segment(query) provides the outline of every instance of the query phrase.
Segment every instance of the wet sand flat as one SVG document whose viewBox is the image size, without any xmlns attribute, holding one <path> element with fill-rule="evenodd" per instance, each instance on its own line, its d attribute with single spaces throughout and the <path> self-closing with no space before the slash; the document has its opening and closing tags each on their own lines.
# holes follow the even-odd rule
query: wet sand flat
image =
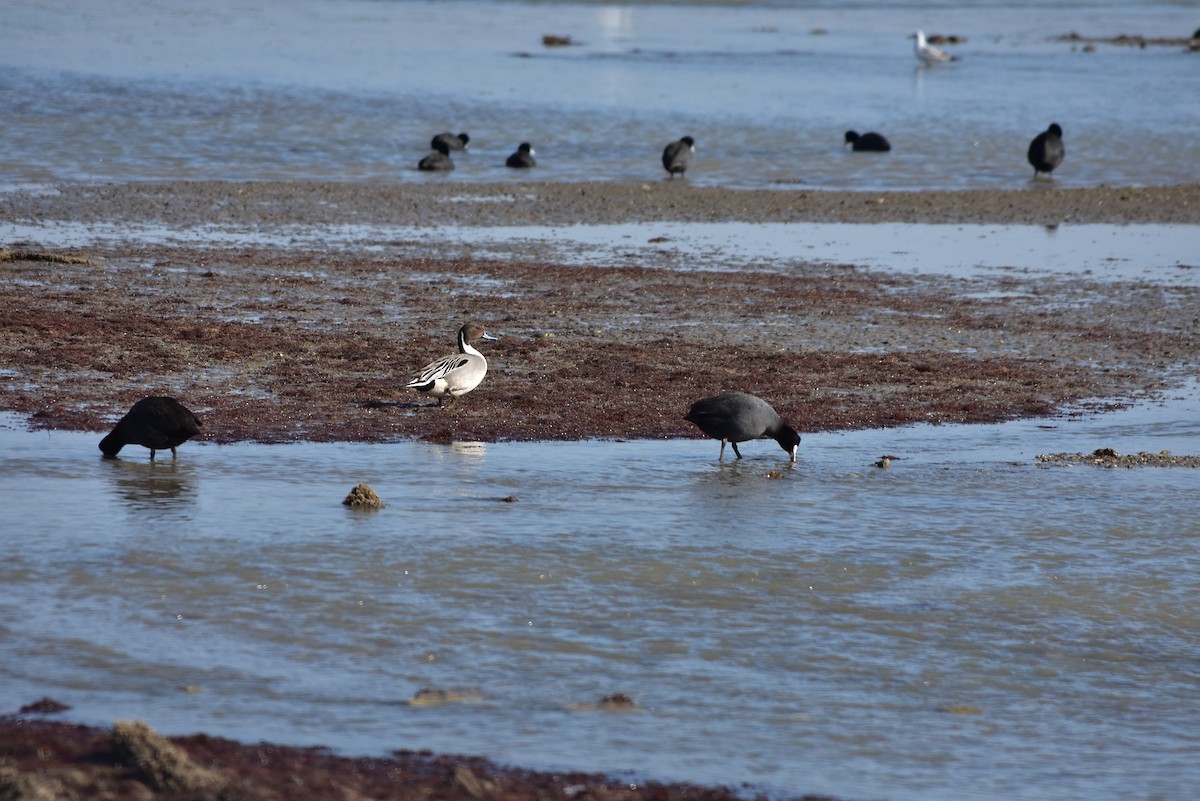
<svg viewBox="0 0 1200 801">
<path fill-rule="evenodd" d="M 766 396 L 802 431 L 888 426 L 917 422 L 983 422 L 1056 413 L 1074 405 L 1116 403 L 1178 381 L 1197 360 L 1199 298 L 1195 288 L 1044 277 L 961 278 L 883 273 L 854 265 L 798 264 L 787 272 L 688 270 L 671 259 L 587 268 L 547 262 L 533 244 L 515 243 L 510 259 L 465 256 L 448 228 L 444 253 L 398 239 L 373 249 L 150 243 L 132 241 L 69 249 L 44 248 L 36 241 L 7 243 L 3 269 L 3 408 L 30 414 L 36 426 L 100 430 L 145 394 L 174 394 L 205 417 L 205 439 L 217 441 L 385 441 L 398 438 L 502 440 L 695 437 L 682 415 L 693 399 L 732 388 Z M 84 224 L 279 228 L 341 224 L 488 225 L 694 220 L 973 222 L 1198 222 L 1200 187 L 905 193 L 746 191 L 695 188 L 679 183 L 406 187 L 316 183 L 171 183 L 70 186 L 0 195 L 0 219 L 25 225 Z M 425 363 L 454 349 L 454 333 L 464 320 L 477 320 L 502 339 L 483 345 L 491 368 L 482 386 L 452 409 L 438 409 L 402 384 Z"/>
<path fill-rule="evenodd" d="M 383 183 L 172 181 L 132 183 L 67 184 L 45 191 L 20 191 L 0 194 L 0 221 L 61 221 L 118 223 L 151 220 L 170 226 L 239 224 L 282 225 L 368 224 L 411 225 L 552 225 L 618 223 L 646 221 L 854 222 L 1044 224 L 1077 223 L 1169 223 L 1200 224 L 1200 184 L 1154 187 L 1059 188 L 1046 179 L 1019 190 L 901 191 L 869 192 L 802 189 L 736 189 L 694 186 L 681 179 L 640 182 L 521 183 L 459 184 L 444 182 L 400 185 Z"/>
</svg>

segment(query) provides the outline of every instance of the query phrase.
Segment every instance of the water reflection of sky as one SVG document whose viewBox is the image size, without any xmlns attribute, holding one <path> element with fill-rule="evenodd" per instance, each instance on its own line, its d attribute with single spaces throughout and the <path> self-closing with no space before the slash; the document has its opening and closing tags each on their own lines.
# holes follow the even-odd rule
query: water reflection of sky
<svg viewBox="0 0 1200 801">
<path fill-rule="evenodd" d="M 1036 226 L 1032 225 L 782 223 L 636 223 L 607 225 L 409 228 L 360 225 L 257 227 L 238 230 L 229 226 L 180 229 L 133 223 L 117 225 L 56 222 L 36 225 L 0 223 L 0 241 L 37 241 L 47 247 L 78 247 L 136 241 L 149 244 L 225 246 L 260 245 L 394 252 L 397 239 L 431 247 L 448 242 L 470 247 L 476 256 L 504 256 L 515 246 L 537 245 L 540 254 L 567 263 L 628 263 L 630 254 L 640 258 L 668 248 L 695 259 L 696 269 L 749 265 L 785 268 L 792 262 L 854 264 L 880 270 L 971 276 L 1000 271 L 1086 277 L 1106 281 L 1146 281 L 1183 286 L 1200 286 L 1200 260 L 1197 256 L 1198 226 L 1157 224 Z"/>
</svg>

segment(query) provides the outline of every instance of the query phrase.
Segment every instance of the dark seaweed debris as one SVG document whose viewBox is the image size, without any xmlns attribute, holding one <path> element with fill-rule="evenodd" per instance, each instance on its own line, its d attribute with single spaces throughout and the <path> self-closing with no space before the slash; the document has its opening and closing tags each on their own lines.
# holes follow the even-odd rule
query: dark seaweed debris
<svg viewBox="0 0 1200 801">
<path fill-rule="evenodd" d="M 1158 453 L 1142 452 L 1135 454 L 1122 455 L 1112 448 L 1100 448 L 1089 454 L 1079 453 L 1063 453 L 1041 454 L 1036 457 L 1038 462 L 1048 464 L 1089 465 L 1107 468 L 1174 467 L 1200 468 L 1200 456 L 1174 455 L 1165 450 Z"/>
<path fill-rule="evenodd" d="M 16 717 L 0 717 L 0 798 L 75 801 L 136 798 L 151 801 L 345 801 L 349 799 L 388 799 L 394 801 L 740 801 L 748 797 L 731 788 L 702 786 L 686 783 L 632 782 L 590 773 L 533 771 L 500 766 L 482 758 L 404 751 L 377 758 L 339 756 L 319 747 L 298 748 L 262 742 L 249 745 L 201 734 L 166 738 L 139 722 L 122 722 L 110 729 Z M 828 798 L 808 795 L 796 801 L 833 801 Z"/>
</svg>

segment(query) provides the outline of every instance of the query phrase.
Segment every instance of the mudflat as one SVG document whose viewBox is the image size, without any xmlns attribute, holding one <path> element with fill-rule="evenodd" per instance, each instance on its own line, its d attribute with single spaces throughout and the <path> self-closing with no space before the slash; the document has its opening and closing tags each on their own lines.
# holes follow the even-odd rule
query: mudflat
<svg viewBox="0 0 1200 801">
<path fill-rule="evenodd" d="M 387 239 L 367 247 L 147 243 L 136 238 L 88 248 L 50 249 L 36 241 L 10 242 L 0 254 L 0 356 L 5 364 L 0 407 L 30 415 L 35 427 L 103 430 L 141 396 L 175 395 L 204 418 L 203 439 L 218 441 L 385 441 L 400 438 L 498 440 L 697 437 L 682 415 L 694 399 L 733 388 L 761 395 L 802 432 L 932 422 L 985 422 L 1055 413 L 1081 405 L 1114 405 L 1179 382 L 1200 354 L 1200 293 L 1191 287 L 1010 274 L 989 280 L 886 273 L 851 264 L 795 263 L 786 270 L 688 270 L 666 236 L 653 257 L 587 268 L 550 261 L 534 242 L 517 241 L 503 259 L 474 257 L 448 230 L 440 245 Z M 78 185 L 0 194 L 0 221 L 48 226 L 60 222 L 211 230 L 356 224 L 420 226 L 722 220 L 949 222 L 1200 222 L 1200 186 L 947 192 L 874 193 L 712 189 L 665 181 L 651 184 L 384 185 L 312 183 L 165 183 Z M 490 363 L 484 383 L 452 408 L 440 408 L 403 384 L 426 363 L 455 349 L 454 333 L 464 321 L 477 321 L 500 339 L 480 345 Z"/>
<path fill-rule="evenodd" d="M 408 225 L 539 225 L 620 223 L 641 221 L 888 222 L 1034 224 L 1087 223 L 1200 223 L 1200 184 L 1148 187 L 1057 188 L 1050 179 L 1030 183 L 1027 188 L 1009 190 L 841 191 L 796 188 L 744 189 L 694 186 L 685 180 L 554 183 L 520 182 L 467 184 L 442 181 L 426 183 L 339 183 L 315 181 L 86 183 L 0 194 L 0 220 L 67 220 L 84 223 L 153 220 L 168 226 L 240 224 L 281 225 L 315 225 L 343 223 Z"/>
</svg>

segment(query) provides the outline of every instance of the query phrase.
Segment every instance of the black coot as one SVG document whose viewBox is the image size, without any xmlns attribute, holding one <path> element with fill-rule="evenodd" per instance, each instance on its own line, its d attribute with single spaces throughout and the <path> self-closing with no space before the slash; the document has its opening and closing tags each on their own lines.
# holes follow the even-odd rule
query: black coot
<svg viewBox="0 0 1200 801">
<path fill-rule="evenodd" d="M 449 155 L 449 149 L 445 142 L 439 142 L 435 137 L 434 146 L 434 151 L 421 159 L 418 165 L 418 169 L 424 171 L 446 171 L 455 169 L 455 165 Z"/>
<path fill-rule="evenodd" d="M 510 155 L 506 162 L 506 166 L 512 168 L 530 168 L 536 166 L 536 162 L 533 156 L 535 152 L 530 143 L 524 142 L 519 145 L 516 152 Z"/>
<path fill-rule="evenodd" d="M 436 151 L 442 151 L 444 146 L 444 152 L 453 151 L 463 151 L 467 149 L 470 138 L 467 133 L 461 133 L 456 135 L 450 132 L 443 132 L 434 136 L 431 141 L 430 148 Z"/>
<path fill-rule="evenodd" d="M 140 445 L 151 449 L 150 459 L 154 460 L 155 450 L 170 449 L 174 458 L 176 454 L 176 447 L 200 432 L 201 420 L 176 399 L 171 397 L 153 396 L 138 401 L 99 444 L 100 449 L 106 458 L 114 458 L 125 445 Z"/>
<path fill-rule="evenodd" d="M 685 136 L 680 139 L 667 145 L 662 153 L 662 164 L 671 176 L 684 174 L 690 166 L 691 158 L 695 151 L 695 142 L 691 136 Z"/>
<path fill-rule="evenodd" d="M 723 459 L 725 443 L 730 442 L 738 459 L 742 458 L 736 444 L 764 436 L 772 438 L 790 455 L 790 461 L 794 462 L 801 437 L 796 431 L 786 424 L 770 404 L 756 396 L 741 392 L 727 392 L 716 396 L 702 399 L 692 404 L 685 418 L 694 424 L 705 434 L 722 442 L 719 458 Z"/>
<path fill-rule="evenodd" d="M 875 132 L 869 132 L 861 135 L 851 129 L 845 133 L 844 139 L 845 143 L 852 144 L 852 151 L 867 152 L 889 152 L 892 146 L 884 136 Z"/>
<path fill-rule="evenodd" d="M 1065 148 L 1062 141 L 1062 128 L 1056 123 L 1051 123 L 1047 130 L 1039 134 L 1031 141 L 1027 154 L 1028 161 L 1033 167 L 1035 171 L 1034 177 L 1043 172 L 1049 174 L 1062 163 L 1065 153 Z"/>
</svg>

